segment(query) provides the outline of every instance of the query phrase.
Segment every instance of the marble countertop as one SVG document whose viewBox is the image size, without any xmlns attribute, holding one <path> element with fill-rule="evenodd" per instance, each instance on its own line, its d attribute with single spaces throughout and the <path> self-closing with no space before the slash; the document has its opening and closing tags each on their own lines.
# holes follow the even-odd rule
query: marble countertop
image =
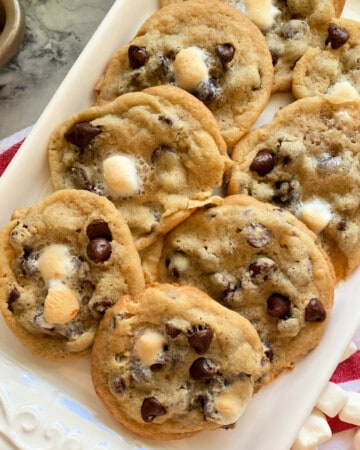
<svg viewBox="0 0 360 450">
<path fill-rule="evenodd" d="M 5 66 L 0 69 L 0 139 L 31 125 L 36 121 L 76 59 L 114 2 L 113 0 L 22 0 L 26 18 L 26 29 L 24 39 L 18 51 Z"/>
</svg>

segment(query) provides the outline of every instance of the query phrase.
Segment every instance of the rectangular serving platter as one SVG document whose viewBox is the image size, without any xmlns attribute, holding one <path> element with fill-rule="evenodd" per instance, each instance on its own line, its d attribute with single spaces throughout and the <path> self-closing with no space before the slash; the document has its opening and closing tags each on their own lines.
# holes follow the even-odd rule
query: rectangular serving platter
<svg viewBox="0 0 360 450">
<path fill-rule="evenodd" d="M 162 442 L 142 440 L 128 432 L 113 420 L 97 398 L 92 388 L 88 361 L 54 363 L 35 358 L 17 342 L 1 319 L 0 332 L 0 448 L 22 448 L 69 448 L 70 443 L 85 446 L 73 448 L 116 449 L 219 450 L 269 450 L 289 450 L 302 424 L 308 415 L 346 348 L 360 324 L 360 303 L 356 294 L 360 287 L 360 269 L 346 281 L 340 284 L 336 290 L 334 307 L 329 324 L 319 346 L 296 365 L 293 370 L 283 375 L 256 394 L 234 430 L 222 430 L 201 433 L 191 438 L 178 441 Z M 117 0 L 60 86 L 8 168 L 0 179 L 0 194 L 1 202 L 0 227 L 4 226 L 9 220 L 14 208 L 34 204 L 51 191 L 46 150 L 49 136 L 56 125 L 70 115 L 83 109 L 93 103 L 92 90 L 113 52 L 132 38 L 143 21 L 158 8 L 158 0 Z M 278 94 L 273 96 L 268 106 L 255 126 L 269 122 L 277 109 L 292 100 L 290 94 Z M 360 20 L 360 3 L 356 0 L 348 0 L 342 16 Z"/>
</svg>

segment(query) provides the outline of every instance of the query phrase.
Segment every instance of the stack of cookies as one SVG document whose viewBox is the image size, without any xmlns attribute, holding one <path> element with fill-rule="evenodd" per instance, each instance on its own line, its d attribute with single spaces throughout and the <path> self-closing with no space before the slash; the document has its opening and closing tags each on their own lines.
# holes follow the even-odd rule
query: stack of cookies
<svg viewBox="0 0 360 450">
<path fill-rule="evenodd" d="M 94 104 L 55 126 L 47 151 L 54 193 L 35 205 L 18 209 L 0 235 L 0 306 L 5 321 L 21 342 L 37 356 L 57 360 L 90 357 L 94 389 L 113 417 L 136 434 L 155 439 L 181 439 L 203 430 L 233 427 L 254 394 L 318 345 L 330 317 L 336 283 L 347 278 L 360 263 L 359 191 L 360 187 L 359 68 L 358 23 L 339 18 L 344 5 L 342 0 L 303 1 L 261 0 L 201 0 L 163 1 L 160 8 L 141 26 L 133 40 L 116 51 L 94 89 Z M 298 100 L 280 110 L 269 125 L 250 131 L 274 92 L 292 90 Z"/>
</svg>

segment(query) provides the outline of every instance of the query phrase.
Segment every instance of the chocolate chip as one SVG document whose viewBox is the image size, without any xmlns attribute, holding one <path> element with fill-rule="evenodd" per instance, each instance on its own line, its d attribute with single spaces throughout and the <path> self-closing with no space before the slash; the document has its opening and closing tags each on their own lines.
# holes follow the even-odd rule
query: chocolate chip
<svg viewBox="0 0 360 450">
<path fill-rule="evenodd" d="M 291 305 L 290 300 L 286 297 L 278 293 L 274 293 L 268 298 L 267 303 L 267 313 L 272 317 L 284 319 L 288 318 L 290 314 L 290 309 Z"/>
<path fill-rule="evenodd" d="M 106 239 L 102 238 L 97 238 L 90 241 L 87 247 L 87 254 L 90 260 L 96 263 L 105 262 L 110 256 L 112 251 L 110 243 Z"/>
<path fill-rule="evenodd" d="M 339 27 L 335 24 L 333 23 L 332 22 L 328 28 L 328 36 L 325 42 L 325 45 L 331 44 L 331 48 L 333 49 L 337 49 L 343 46 L 349 39 L 349 33 L 344 29 Z"/>
<path fill-rule="evenodd" d="M 108 241 L 112 241 L 112 236 L 108 223 L 102 219 L 96 219 L 91 222 L 88 225 L 86 229 L 86 234 L 90 241 L 96 238 L 100 238 L 100 237 L 105 239 Z"/>
<path fill-rule="evenodd" d="M 194 330 L 189 330 L 187 338 L 189 343 L 198 354 L 202 354 L 206 353 L 211 343 L 213 336 L 213 332 L 211 328 L 206 326 L 205 328 L 199 327 Z"/>
<path fill-rule="evenodd" d="M 266 257 L 260 257 L 255 261 L 249 264 L 249 271 L 251 278 L 257 281 L 264 281 L 268 280 L 273 273 L 275 269 L 275 262 L 270 259 Z"/>
<path fill-rule="evenodd" d="M 181 330 L 172 325 L 168 323 L 166 325 L 166 332 L 171 338 L 175 339 L 181 332 Z"/>
<path fill-rule="evenodd" d="M 280 203 L 286 203 L 296 199 L 299 197 L 299 190 L 300 186 L 298 181 L 294 180 L 288 181 L 280 181 L 275 183 L 275 194 L 273 200 Z"/>
<path fill-rule="evenodd" d="M 159 121 L 160 121 L 170 126 L 173 125 L 173 120 L 169 117 L 163 115 L 159 115 L 158 117 Z"/>
<path fill-rule="evenodd" d="M 15 288 L 13 288 L 10 292 L 7 302 L 9 312 L 14 312 L 13 304 L 18 300 L 20 296 L 20 292 Z"/>
<path fill-rule="evenodd" d="M 169 146 L 165 145 L 161 145 L 154 150 L 153 151 L 151 155 L 151 160 L 152 164 L 156 163 L 161 157 L 161 156 L 165 154 L 170 153 L 176 154 L 176 153 L 175 149 Z"/>
<path fill-rule="evenodd" d="M 274 167 L 274 159 L 273 155 L 268 151 L 266 150 L 262 150 L 257 153 L 250 166 L 250 170 L 253 171 L 257 172 L 259 176 L 264 176 L 270 172 Z"/>
<path fill-rule="evenodd" d="M 190 376 L 195 380 L 205 381 L 213 378 L 217 371 L 214 363 L 210 360 L 206 358 L 200 357 L 193 362 L 189 370 Z"/>
<path fill-rule="evenodd" d="M 102 128 L 98 126 L 94 126 L 88 122 L 79 122 L 72 127 L 69 131 L 64 134 L 64 138 L 69 142 L 78 146 L 79 147 L 84 147 L 90 144 L 93 139 L 102 132 Z"/>
<path fill-rule="evenodd" d="M 217 82 L 214 77 L 209 77 L 202 81 L 201 81 L 194 92 L 192 92 L 195 96 L 205 104 L 207 105 L 218 97 L 218 93 Z"/>
<path fill-rule="evenodd" d="M 38 254 L 34 253 L 33 249 L 25 248 L 22 255 L 20 256 L 19 260 L 19 264 L 21 272 L 21 275 L 28 278 L 32 276 L 37 270 L 37 258 Z"/>
<path fill-rule="evenodd" d="M 271 52 L 272 65 L 275 66 L 276 66 L 277 63 L 279 59 L 279 55 L 272 51 Z"/>
<path fill-rule="evenodd" d="M 148 423 L 153 421 L 157 416 L 161 416 L 166 414 L 166 408 L 154 397 L 147 397 L 149 398 L 145 398 L 142 404 L 141 409 L 141 415 L 143 420 Z"/>
<path fill-rule="evenodd" d="M 113 301 L 109 299 L 105 298 L 102 299 L 97 301 L 95 301 L 92 305 L 92 309 L 100 313 L 106 312 L 104 311 L 113 305 Z"/>
<path fill-rule="evenodd" d="M 159 372 L 160 371 L 164 368 L 164 364 L 159 363 L 155 363 L 150 366 L 151 371 L 155 372 Z"/>
<path fill-rule="evenodd" d="M 128 56 L 130 65 L 132 69 L 136 69 L 142 67 L 146 62 L 148 58 L 148 54 L 146 48 L 137 46 L 135 45 L 130 45 L 128 49 Z"/>
<path fill-rule="evenodd" d="M 346 228 L 347 220 L 344 218 L 343 218 L 338 222 L 337 227 L 337 228 L 339 231 L 343 231 Z"/>
<path fill-rule="evenodd" d="M 320 300 L 318 298 L 314 298 L 309 301 L 309 302 L 305 310 L 305 321 L 308 322 L 321 322 L 325 320 L 326 318 L 326 312 L 324 307 Z"/>
<path fill-rule="evenodd" d="M 109 387 L 111 392 L 116 395 L 122 395 L 124 394 L 126 389 L 126 385 L 124 380 L 122 377 L 118 376 L 113 376 L 115 377 L 112 377 L 109 383 Z"/>
<path fill-rule="evenodd" d="M 272 235 L 270 231 L 264 225 L 257 223 L 252 223 L 248 225 L 244 229 L 246 236 L 246 240 L 252 247 L 257 248 L 261 248 L 267 246 L 272 240 Z"/>
<path fill-rule="evenodd" d="M 96 189 L 92 183 L 91 183 L 85 170 L 82 168 L 75 166 L 70 166 L 68 170 L 69 175 L 73 176 L 74 178 L 75 184 L 78 188 L 87 190 L 91 192 L 97 193 Z"/>
<path fill-rule="evenodd" d="M 231 62 L 234 57 L 235 51 L 235 49 L 233 45 L 229 43 L 224 43 L 226 44 L 219 45 L 215 47 L 215 51 L 221 62 L 224 69 L 226 69 L 227 66 L 229 62 Z"/>
</svg>

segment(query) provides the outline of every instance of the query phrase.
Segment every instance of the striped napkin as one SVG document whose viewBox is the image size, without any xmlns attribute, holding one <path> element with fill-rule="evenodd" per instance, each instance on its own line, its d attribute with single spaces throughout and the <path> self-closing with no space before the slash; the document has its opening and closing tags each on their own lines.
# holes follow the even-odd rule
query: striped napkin
<svg viewBox="0 0 360 450">
<path fill-rule="evenodd" d="M 360 328 L 353 340 L 358 350 L 345 360 L 338 365 L 330 380 L 332 382 L 337 384 L 347 391 L 351 391 L 360 392 Z M 318 447 L 319 450 L 358 450 L 360 447 L 355 447 L 353 443 L 353 437 L 358 428 L 353 425 L 342 422 L 337 416 L 334 418 L 327 418 L 329 424 L 333 434 L 332 438 Z M 3 174 L 11 160 L 19 149 L 30 131 L 31 126 L 9 137 L 0 141 L 0 176 Z"/>
</svg>

